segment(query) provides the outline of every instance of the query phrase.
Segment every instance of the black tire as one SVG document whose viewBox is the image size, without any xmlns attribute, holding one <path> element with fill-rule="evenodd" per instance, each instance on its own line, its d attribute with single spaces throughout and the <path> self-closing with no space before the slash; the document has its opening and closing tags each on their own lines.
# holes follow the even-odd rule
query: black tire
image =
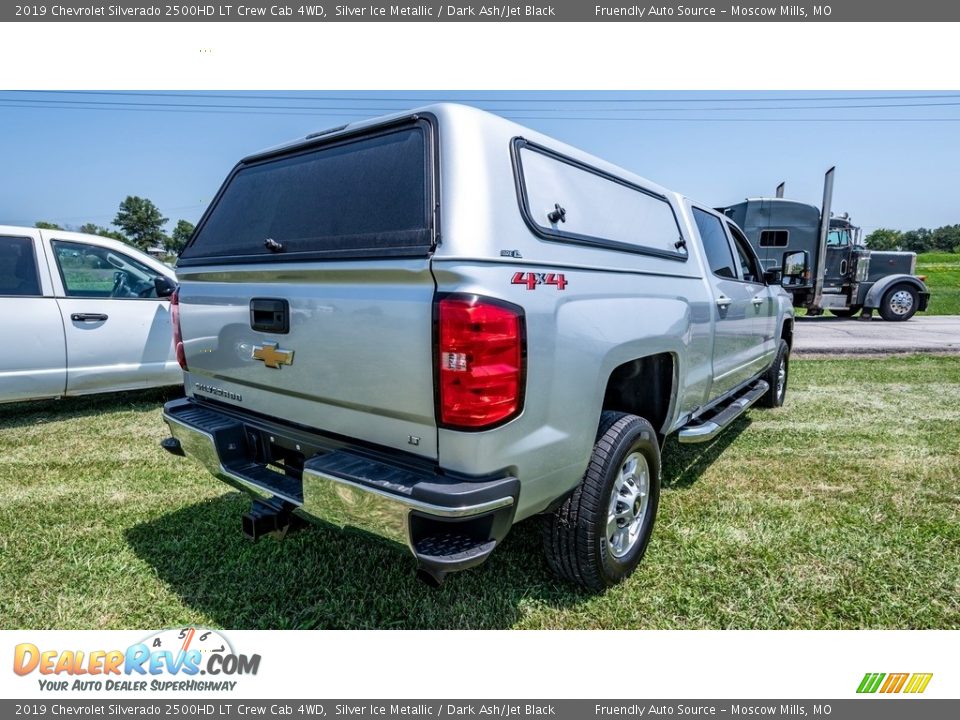
<svg viewBox="0 0 960 720">
<path fill-rule="evenodd" d="M 830 309 L 830 313 L 835 316 L 841 318 L 849 318 L 857 314 L 863 307 L 858 305 L 845 309 Z"/>
<path fill-rule="evenodd" d="M 906 283 L 902 283 L 893 286 L 885 293 L 878 309 L 882 319 L 889 321 L 906 321 L 913 317 L 919 306 L 919 295 L 916 288 Z"/>
<path fill-rule="evenodd" d="M 789 347 L 786 341 L 781 339 L 778 345 L 778 349 L 774 361 L 762 378 L 769 384 L 769 390 L 758 401 L 758 406 L 769 408 L 776 408 L 783 405 L 787 389 L 789 377 Z M 782 386 L 780 384 L 780 376 L 781 365 L 783 369 Z"/>
<path fill-rule="evenodd" d="M 593 591 L 600 591 L 623 580 L 631 574 L 640 562 L 651 536 L 659 503 L 660 485 L 660 451 L 656 432 L 648 421 L 640 417 L 624 413 L 607 411 L 602 414 L 596 441 L 585 475 L 574 491 L 556 511 L 544 519 L 544 547 L 548 564 L 558 576 Z M 646 463 L 647 490 L 645 507 L 634 495 L 631 504 L 617 502 L 616 509 L 632 513 L 636 523 L 635 533 L 627 524 L 616 527 L 633 539 L 620 555 L 606 536 L 614 489 L 621 480 L 628 460 L 639 463 L 640 455 Z M 643 509 L 642 515 L 636 518 L 638 501 Z M 630 497 L 619 492 L 617 497 Z M 633 487 L 638 487 L 636 477 Z"/>
</svg>

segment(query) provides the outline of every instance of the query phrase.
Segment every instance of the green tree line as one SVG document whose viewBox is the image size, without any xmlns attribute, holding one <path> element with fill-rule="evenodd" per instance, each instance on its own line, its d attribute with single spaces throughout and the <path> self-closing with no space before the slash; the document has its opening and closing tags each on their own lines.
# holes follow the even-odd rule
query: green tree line
<svg viewBox="0 0 960 720">
<path fill-rule="evenodd" d="M 39 221 L 35 223 L 36 228 L 67 230 L 117 239 L 144 251 L 157 247 L 163 248 L 168 254 L 177 255 L 183 249 L 193 232 L 195 224 L 180 218 L 168 235 L 163 229 L 169 219 L 162 214 L 157 206 L 149 199 L 136 196 L 128 196 L 120 203 L 118 211 L 111 224 L 118 229 L 114 230 L 89 222 L 75 228 L 65 227 L 45 221 Z"/>
<path fill-rule="evenodd" d="M 960 253 L 960 224 L 941 226 L 935 229 L 919 228 L 914 230 L 904 231 L 882 228 L 875 230 L 865 237 L 865 242 L 869 248 L 880 250 L 899 250 L 912 251 L 917 253 L 932 252 L 947 252 Z"/>
</svg>

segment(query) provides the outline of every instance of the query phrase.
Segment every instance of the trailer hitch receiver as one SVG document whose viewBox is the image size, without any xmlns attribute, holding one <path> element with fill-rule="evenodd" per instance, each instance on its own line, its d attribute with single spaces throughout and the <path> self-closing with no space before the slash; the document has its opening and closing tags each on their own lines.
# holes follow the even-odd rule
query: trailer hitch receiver
<svg viewBox="0 0 960 720">
<path fill-rule="evenodd" d="M 242 518 L 242 530 L 245 537 L 254 542 L 265 536 L 272 536 L 282 540 L 289 532 L 297 530 L 304 526 L 305 522 L 292 513 L 292 509 L 285 506 L 286 504 L 275 505 L 271 503 L 257 500 L 253 502 L 250 510 Z"/>
</svg>

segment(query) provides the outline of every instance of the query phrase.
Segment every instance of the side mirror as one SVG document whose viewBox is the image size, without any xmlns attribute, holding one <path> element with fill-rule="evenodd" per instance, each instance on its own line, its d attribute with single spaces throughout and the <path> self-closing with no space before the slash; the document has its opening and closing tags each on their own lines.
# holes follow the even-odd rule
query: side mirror
<svg viewBox="0 0 960 720">
<path fill-rule="evenodd" d="M 763 280 L 766 285 L 775 285 L 781 283 L 781 271 L 775 268 L 766 270 L 763 275 Z"/>
<path fill-rule="evenodd" d="M 162 275 L 154 277 L 154 285 L 156 292 L 157 298 L 166 298 L 172 296 L 177 286 L 175 282 L 166 276 Z"/>
<path fill-rule="evenodd" d="M 781 284 L 784 286 L 799 286 L 807 284 L 808 278 L 808 269 L 809 265 L 808 254 L 806 251 L 794 251 L 784 253 L 782 267 L 782 277 Z"/>
</svg>

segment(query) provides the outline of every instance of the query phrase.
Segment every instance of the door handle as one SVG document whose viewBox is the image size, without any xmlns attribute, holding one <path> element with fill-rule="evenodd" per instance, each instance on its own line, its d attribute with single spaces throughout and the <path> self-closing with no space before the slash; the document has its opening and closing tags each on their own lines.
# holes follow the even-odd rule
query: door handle
<svg viewBox="0 0 960 720">
<path fill-rule="evenodd" d="M 732 301 L 729 297 L 721 296 L 716 299 L 716 303 L 719 308 L 728 308 L 732 303 Z"/>
<path fill-rule="evenodd" d="M 70 315 L 73 322 L 102 322 L 108 320 L 108 315 L 97 313 L 74 313 Z"/>
<path fill-rule="evenodd" d="M 756 296 L 752 298 L 752 303 L 756 306 L 758 306 L 762 304 L 765 300 L 766 299 L 760 296 Z"/>
<path fill-rule="evenodd" d="M 252 298 L 250 302 L 250 325 L 253 330 L 261 332 L 284 334 L 289 333 L 290 321 L 289 303 L 286 299 Z"/>
</svg>

